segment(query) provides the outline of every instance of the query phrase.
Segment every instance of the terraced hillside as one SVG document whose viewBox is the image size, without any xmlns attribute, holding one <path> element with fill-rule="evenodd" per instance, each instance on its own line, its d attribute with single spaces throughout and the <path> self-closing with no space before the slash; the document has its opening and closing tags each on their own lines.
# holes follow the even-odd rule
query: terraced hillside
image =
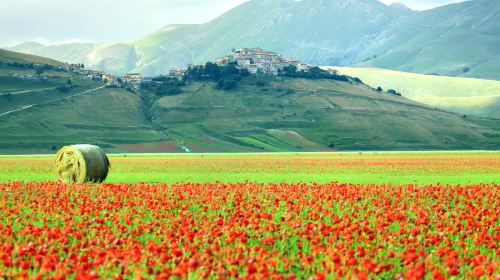
<svg viewBox="0 0 500 280">
<path fill-rule="evenodd" d="M 499 124 L 494 120 L 484 118 L 472 117 L 464 119 L 462 115 L 450 113 L 423 105 L 398 96 L 377 92 L 366 85 L 329 80 L 314 80 L 283 78 L 254 78 L 250 77 L 241 82 L 237 89 L 230 91 L 216 90 L 214 84 L 203 82 L 195 82 L 184 88 L 182 94 L 160 98 L 154 102 L 148 114 L 155 122 L 157 128 L 165 131 L 170 137 L 179 141 L 184 141 L 186 146 L 196 151 L 250 150 L 257 151 L 291 151 L 332 149 L 349 150 L 465 149 L 494 148 L 498 147 L 499 133 Z"/>
<path fill-rule="evenodd" d="M 114 148 L 109 143 L 117 142 L 121 143 L 132 142 L 159 141 L 162 137 L 152 130 L 142 111 L 142 100 L 136 95 L 123 89 L 115 88 L 106 88 L 103 83 L 89 80 L 84 77 L 58 68 L 62 63 L 44 58 L 7 51 L 0 50 L 0 131 L 0 153 L 48 152 L 66 144 L 75 143 L 98 143 L 108 148 Z M 39 68 L 45 69 L 43 73 L 37 74 Z"/>
</svg>

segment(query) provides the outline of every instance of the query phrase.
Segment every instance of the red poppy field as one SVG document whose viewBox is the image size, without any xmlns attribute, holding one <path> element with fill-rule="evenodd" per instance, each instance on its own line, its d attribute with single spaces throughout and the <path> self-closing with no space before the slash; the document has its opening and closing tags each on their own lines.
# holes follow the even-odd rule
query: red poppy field
<svg viewBox="0 0 500 280">
<path fill-rule="evenodd" d="M 137 184 L 67 185 L 60 183 L 2 183 L 0 187 L 0 210 L 3 214 L 0 226 L 0 276 L 6 278 L 61 279 L 74 276 L 79 279 L 156 277 L 203 278 L 341 278 L 367 278 L 442 279 L 451 277 L 495 279 L 499 277 L 500 205 L 500 186 L 495 184 L 460 186 L 427 185 L 417 186 L 327 184 L 171 184 Z"/>
<path fill-rule="evenodd" d="M 259 182 L 139 183 L 67 184 L 51 181 L 40 182 L 15 180 L 0 182 L 0 279 L 128 279 L 153 278 L 204 279 L 426 279 L 500 279 L 500 186 L 498 182 L 499 158 L 494 154 L 468 167 L 476 173 L 475 181 L 484 173 L 494 180 L 489 183 L 440 184 L 438 175 L 434 184 L 408 182 L 404 183 L 285 183 Z M 399 164 L 399 172 L 407 176 L 413 171 L 423 175 L 426 167 L 417 165 L 419 158 L 414 156 L 409 165 Z M 468 170 L 459 164 L 468 158 L 456 156 L 457 161 L 443 160 L 442 173 Z M 292 170 L 299 165 L 282 159 L 281 165 L 268 167 Z M 307 172 L 336 168 L 330 158 L 328 163 Z M 368 166 L 374 177 L 381 176 L 373 166 Z M 343 159 L 341 164 L 353 163 Z"/>
</svg>

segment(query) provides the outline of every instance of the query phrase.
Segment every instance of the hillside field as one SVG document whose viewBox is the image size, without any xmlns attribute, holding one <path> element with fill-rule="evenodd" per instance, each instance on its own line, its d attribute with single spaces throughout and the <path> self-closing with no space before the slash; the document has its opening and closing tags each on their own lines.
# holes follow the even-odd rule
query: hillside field
<svg viewBox="0 0 500 280">
<path fill-rule="evenodd" d="M 375 88 L 379 86 L 385 90 L 394 89 L 403 94 L 403 96 L 412 100 L 425 104 L 458 113 L 485 116 L 500 119 L 500 81 L 458 77 L 452 77 L 428 75 L 375 68 L 331 67 L 324 66 L 323 68 L 339 70 L 338 71 L 343 74 L 357 77 L 367 84 Z"/>
<path fill-rule="evenodd" d="M 313 153 L 227 154 L 110 154 L 111 169 L 107 182 L 112 183 L 128 182 L 171 183 L 184 181 L 197 183 L 230 182 L 244 182 L 248 180 L 252 182 L 273 183 L 326 183 L 334 181 L 346 183 L 356 183 L 431 184 L 436 183 L 451 184 L 486 183 L 500 181 L 500 152 L 474 152 L 385 152 Z M 0 181 L 56 181 L 53 165 L 54 155 L 27 155 L 25 156 L 0 156 Z"/>
<path fill-rule="evenodd" d="M 47 153 L 64 145 L 79 143 L 91 143 L 101 146 L 109 151 L 122 153 L 181 152 L 185 151 L 196 152 L 298 152 L 345 150 L 435 150 L 498 149 L 500 123 L 493 119 L 471 116 L 464 118 L 460 115 L 429 107 L 402 97 L 377 92 L 365 85 L 329 80 L 313 80 L 276 77 L 250 77 L 240 80 L 236 88 L 228 91 L 217 89 L 214 82 L 192 82 L 181 88 L 181 93 L 173 96 L 159 96 L 147 88 L 132 92 L 117 88 L 99 88 L 103 85 L 82 80 L 79 86 L 64 94 L 55 90 L 30 92 L 10 96 L 8 102 L 0 104 L 3 112 L 36 103 L 40 105 L 2 116 L 0 126 L 4 132 L 0 137 L 0 153 L 9 154 Z M 88 90 L 92 91 L 82 95 L 70 97 Z"/>
<path fill-rule="evenodd" d="M 379 92 L 355 80 L 319 77 L 315 78 L 248 76 L 225 80 L 235 84 L 229 89 L 221 88 L 218 82 L 204 79 L 187 81 L 186 85 L 178 86 L 173 92 L 154 83 L 145 83 L 140 89 L 107 87 L 102 83 L 65 70 L 59 62 L 40 57 L 0 50 L 0 154 L 37 154 L 50 153 L 65 145 L 80 143 L 96 144 L 113 153 L 142 153 L 195 152 L 199 153 L 236 152 L 300 152 L 378 150 L 495 150 L 500 146 L 499 122 L 495 119 L 452 113 L 384 92 Z"/>
</svg>

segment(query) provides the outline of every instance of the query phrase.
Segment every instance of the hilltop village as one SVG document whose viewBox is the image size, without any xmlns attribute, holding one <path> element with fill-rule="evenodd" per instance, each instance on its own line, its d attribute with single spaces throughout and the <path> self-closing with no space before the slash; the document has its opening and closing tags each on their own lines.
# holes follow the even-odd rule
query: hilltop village
<svg viewBox="0 0 500 280">
<path fill-rule="evenodd" d="M 286 67 L 290 66 L 294 66 L 297 71 L 307 72 L 314 66 L 302 63 L 299 59 L 285 57 L 277 53 L 257 48 L 243 48 L 239 49 L 233 49 L 232 54 L 221 57 L 211 63 L 221 67 L 232 64 L 239 70 L 246 71 L 252 75 L 272 75 L 276 76 L 281 74 Z M 152 82 L 156 77 L 144 77 L 139 73 L 128 73 L 121 77 L 113 75 L 103 72 L 86 69 L 83 64 L 70 64 L 67 70 L 84 75 L 89 79 L 102 81 L 111 86 L 120 86 L 124 83 L 138 88 L 142 83 Z M 183 68 L 176 67 L 169 70 L 169 74 L 167 77 L 182 81 L 190 70 L 196 67 L 200 68 L 204 68 L 207 64 L 195 65 L 190 64 Z"/>
<path fill-rule="evenodd" d="M 231 55 L 226 55 L 204 64 L 196 65 L 190 64 L 183 68 L 176 67 L 169 70 L 167 75 L 161 75 L 154 77 L 144 77 L 139 73 L 128 73 L 122 76 L 113 75 L 105 72 L 88 69 L 82 64 L 66 64 L 58 68 L 59 70 L 71 72 L 95 81 L 102 81 L 108 87 L 118 87 L 133 91 L 144 89 L 152 91 L 159 96 L 180 94 L 183 90 L 179 88 L 185 86 L 191 81 L 211 81 L 216 83 L 216 88 L 220 90 L 230 90 L 236 88 L 244 76 L 280 76 L 292 78 L 317 79 L 329 79 L 353 83 L 364 84 L 359 78 L 340 74 L 335 70 L 323 70 L 317 66 L 303 63 L 297 59 L 283 56 L 277 53 L 259 48 L 241 48 L 233 49 Z M 402 94 L 392 89 L 385 91 L 380 87 L 374 89 L 380 93 L 387 93 L 393 95 L 401 96 Z M 27 79 L 46 78 L 29 74 L 11 74 Z M 16 65 L 20 67 L 30 67 L 42 71 L 50 65 L 37 66 L 33 65 Z"/>
<path fill-rule="evenodd" d="M 183 68 L 175 67 L 169 70 L 168 75 L 164 75 L 153 77 L 144 77 L 139 73 L 128 73 L 123 76 L 116 76 L 104 72 L 86 69 L 83 64 L 75 64 L 67 65 L 67 70 L 83 75 L 90 79 L 98 81 L 103 81 L 109 87 L 120 87 L 132 89 L 130 90 L 153 86 L 164 85 L 170 87 L 170 89 L 165 91 L 172 93 L 171 89 L 184 85 L 191 80 L 211 80 L 217 82 L 217 88 L 228 90 L 235 87 L 241 77 L 251 75 L 255 76 L 259 75 L 266 76 L 280 76 L 315 79 L 331 79 L 349 82 L 363 83 L 357 78 L 338 74 L 336 70 L 323 70 L 316 66 L 303 63 L 298 59 L 283 56 L 277 53 L 259 48 L 242 48 L 238 49 L 233 49 L 231 54 L 223 56 L 205 64 L 196 65 L 190 64 Z M 387 93 L 395 95 L 401 95 L 400 93 L 390 89 Z M 384 92 L 380 87 L 376 89 L 379 92 Z M 179 92 L 177 89 L 172 92 Z"/>
<path fill-rule="evenodd" d="M 314 66 L 301 63 L 299 59 L 284 57 L 276 53 L 258 48 L 245 48 L 243 49 L 233 49 L 233 54 L 231 55 L 224 56 L 215 60 L 214 63 L 220 66 L 223 66 L 232 63 L 236 64 L 239 68 L 247 70 L 250 74 L 279 75 L 285 67 L 292 65 L 296 66 L 298 71 L 307 71 Z"/>
</svg>

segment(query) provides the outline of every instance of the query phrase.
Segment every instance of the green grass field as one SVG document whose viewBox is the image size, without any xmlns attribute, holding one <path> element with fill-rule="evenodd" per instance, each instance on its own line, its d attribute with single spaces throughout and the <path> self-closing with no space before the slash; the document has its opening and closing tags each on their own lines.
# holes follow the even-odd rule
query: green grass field
<svg viewBox="0 0 500 280">
<path fill-rule="evenodd" d="M 500 118 L 500 81 L 487 80 L 471 78 L 452 77 L 428 75 L 374 68 L 332 67 L 325 67 L 323 68 L 335 69 L 344 74 L 358 77 L 367 84 L 375 88 L 380 86 L 385 90 L 394 89 L 402 93 L 404 97 L 426 104 L 440 108 L 464 114 L 473 114 L 497 118 Z"/>
<path fill-rule="evenodd" d="M 500 152 L 386 152 L 382 153 L 370 152 L 354 153 L 289 153 L 267 154 L 118 154 L 110 155 L 111 168 L 107 182 L 111 183 L 162 182 L 168 183 L 179 182 L 243 182 L 247 180 L 254 182 L 323 183 L 335 181 L 349 183 L 434 184 L 438 182 L 443 184 L 496 183 L 500 182 Z M 53 155 L 34 155 L 30 156 L 0 156 L 0 181 L 52 181 L 56 180 L 53 170 Z"/>
</svg>

